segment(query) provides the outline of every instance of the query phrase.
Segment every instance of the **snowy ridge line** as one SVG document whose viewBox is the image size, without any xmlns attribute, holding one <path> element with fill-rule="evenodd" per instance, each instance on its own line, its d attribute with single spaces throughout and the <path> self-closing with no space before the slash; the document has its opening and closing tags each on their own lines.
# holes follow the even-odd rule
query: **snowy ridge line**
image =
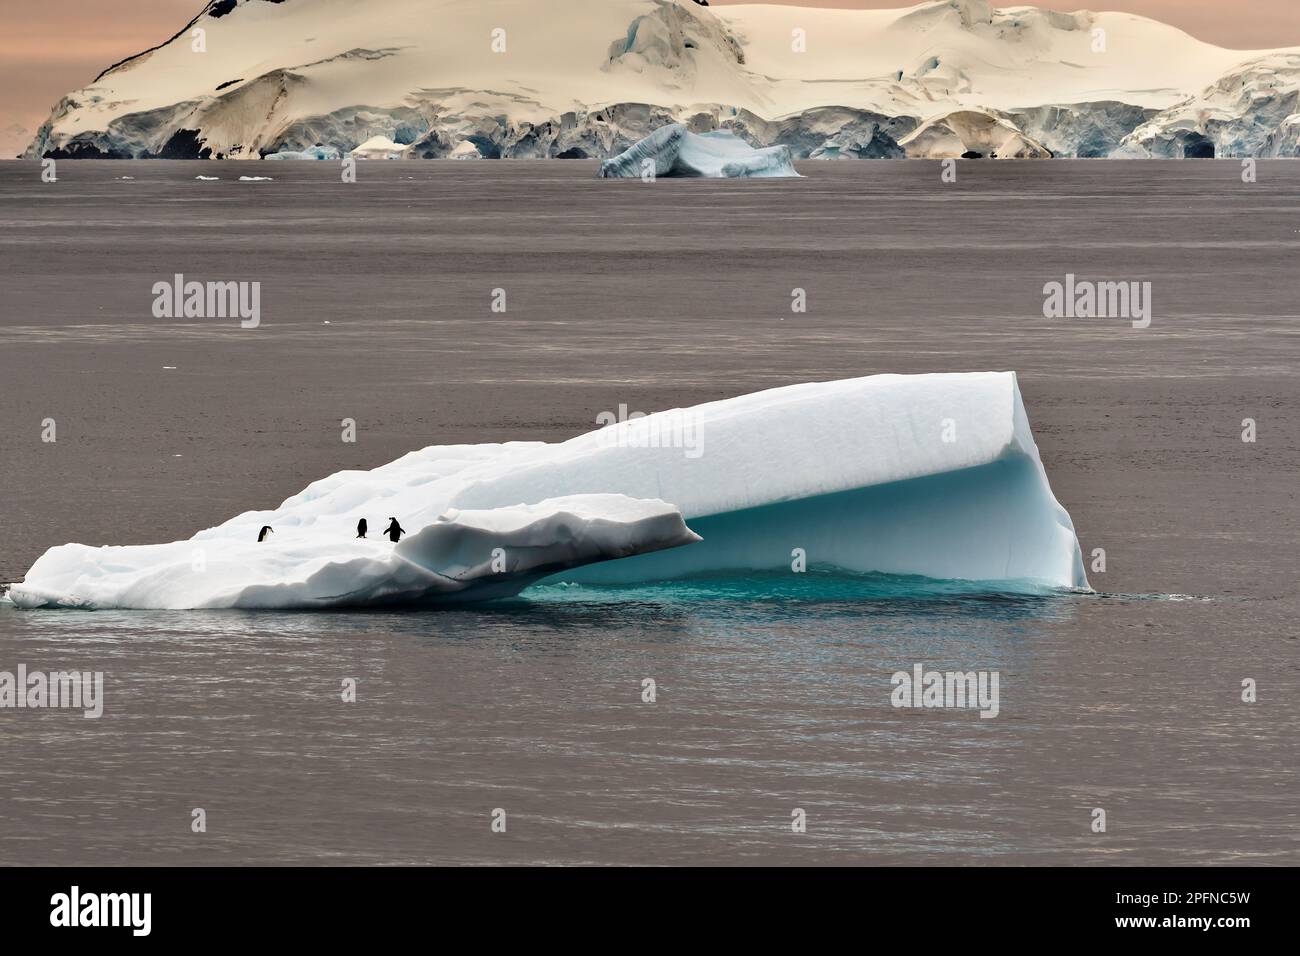
<svg viewBox="0 0 1300 956">
<path fill-rule="evenodd" d="M 344 154 L 368 142 L 391 142 L 403 158 L 611 158 L 666 124 L 685 123 L 694 134 L 727 129 L 756 148 L 787 146 L 793 158 L 934 157 L 954 150 L 982 156 L 1300 156 L 1300 49 L 1241 51 L 1221 49 L 1157 21 L 1122 13 L 1062 13 L 1025 6 L 997 8 L 984 0 L 934 0 L 895 10 L 826 9 L 759 4 L 706 8 L 688 0 L 498 0 L 373 0 L 346 5 L 329 0 L 217 0 L 171 40 L 113 67 L 57 104 L 26 150 L 26 157 L 249 158 Z M 203 31 L 203 52 L 195 52 L 194 29 Z M 938 131 L 902 142 L 924 125 Z"/>
<path fill-rule="evenodd" d="M 49 549 L 10 592 L 19 607 L 163 608 L 236 607 L 304 608 L 483 600 L 515 594 L 538 580 L 640 584 L 697 574 L 793 569 L 800 559 L 817 568 L 1059 588 L 1089 587 L 1070 517 L 1053 497 L 1012 372 L 891 375 L 787 386 L 612 424 L 561 443 L 526 442 L 428 447 L 369 471 L 343 471 L 317 481 L 273 510 L 247 512 L 180 543 L 96 548 L 71 544 Z M 416 531 L 398 544 L 352 536 L 359 518 L 392 515 Z M 264 524 L 275 529 L 265 542 L 256 541 Z"/>
</svg>

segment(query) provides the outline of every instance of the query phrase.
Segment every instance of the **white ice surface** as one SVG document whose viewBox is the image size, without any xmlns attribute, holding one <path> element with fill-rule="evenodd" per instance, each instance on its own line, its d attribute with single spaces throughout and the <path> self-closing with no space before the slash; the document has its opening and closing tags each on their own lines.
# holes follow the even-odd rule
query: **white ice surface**
<svg viewBox="0 0 1300 956">
<path fill-rule="evenodd" d="M 616 495 L 575 495 L 481 511 L 450 508 L 395 545 L 380 533 L 387 524 L 372 507 L 367 538 L 356 538 L 353 517 L 342 520 L 319 507 L 281 508 L 278 516 L 247 521 L 248 514 L 185 541 L 160 545 L 92 548 L 74 543 L 49 550 L 33 567 L 24 584 L 12 587 L 9 598 L 19 607 L 144 608 L 298 608 L 433 603 L 510 596 L 550 572 L 698 541 L 676 508 L 661 501 L 638 500 Z M 262 522 L 273 526 L 263 542 L 256 541 Z"/>
<path fill-rule="evenodd" d="M 944 159 L 961 157 L 972 152 L 984 157 L 1004 158 L 1050 158 L 1052 151 L 1023 134 L 1017 127 L 985 111 L 967 109 L 929 118 L 910 134 L 898 142 L 910 158 Z"/>
<path fill-rule="evenodd" d="M 499 445 L 431 446 L 370 471 L 344 471 L 317 481 L 273 510 L 248 512 L 182 543 L 108 549 L 69 545 L 50 549 L 9 594 L 19 606 L 174 607 L 313 607 L 446 599 L 444 580 L 474 578 L 482 596 L 496 596 L 489 568 L 493 546 L 514 555 L 525 515 L 525 543 L 545 558 L 517 565 L 523 587 L 545 566 L 605 562 L 558 574 L 563 580 L 634 583 L 698 573 L 790 568 L 794 549 L 803 549 L 809 567 L 1063 587 L 1088 587 L 1071 519 L 1051 493 L 1012 371 L 872 377 L 783 387 L 613 424 L 560 443 L 516 442 Z M 396 549 L 377 536 L 392 514 L 413 534 Z M 376 540 L 356 541 L 352 528 L 365 516 Z M 257 530 L 266 523 L 276 530 L 267 542 L 256 544 Z M 704 540 L 674 548 L 689 539 L 681 515 Z M 437 528 L 455 513 L 456 535 Z M 583 542 L 599 526 L 592 548 Z"/>
<path fill-rule="evenodd" d="M 408 147 L 397 143 L 385 136 L 376 135 L 359 144 L 350 151 L 353 158 L 385 160 L 406 158 Z"/>
</svg>

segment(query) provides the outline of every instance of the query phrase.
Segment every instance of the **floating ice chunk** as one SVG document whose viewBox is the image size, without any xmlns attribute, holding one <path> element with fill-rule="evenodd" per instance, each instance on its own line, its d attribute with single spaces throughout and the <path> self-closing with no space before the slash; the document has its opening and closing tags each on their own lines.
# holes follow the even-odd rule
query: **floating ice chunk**
<svg viewBox="0 0 1300 956">
<path fill-rule="evenodd" d="M 73 544 L 49 550 L 31 570 L 26 583 L 12 587 L 10 598 L 18 607 L 137 608 L 296 608 L 436 603 L 510 596 L 550 573 L 590 563 L 694 543 L 700 539 L 687 528 L 678 509 L 663 502 L 606 494 L 572 496 L 482 511 L 451 509 L 395 545 L 379 534 L 361 540 L 353 536 L 351 519 L 294 525 L 290 517 L 261 544 L 238 524 L 227 524 L 211 535 L 165 545 L 94 548 Z"/>
<path fill-rule="evenodd" d="M 371 137 L 351 150 L 350 154 L 356 159 L 379 160 L 399 160 L 407 158 L 410 150 L 410 144 L 399 144 L 381 134 Z"/>
<path fill-rule="evenodd" d="M 103 549 L 70 544 L 48 550 L 10 594 L 19 606 L 190 607 L 315 607 L 483 598 L 512 593 L 550 569 L 553 581 L 641 583 L 707 572 L 817 568 L 1064 588 L 1088 586 L 1070 517 L 1053 497 L 1012 372 L 872 377 L 789 386 L 620 422 L 554 445 L 540 442 L 427 447 L 368 472 L 344 471 L 319 480 L 271 511 L 248 512 L 182 543 Z M 374 529 L 391 514 L 414 533 L 395 550 L 387 541 L 352 538 L 357 519 L 366 517 Z M 478 577 L 494 546 L 504 548 L 512 578 Z M 703 540 L 686 548 L 665 549 L 685 542 L 682 517 Z M 276 531 L 259 546 L 256 531 L 267 523 Z M 534 559 L 510 558 L 513 548 L 526 548 Z M 450 519 L 457 529 L 427 531 Z"/>
<path fill-rule="evenodd" d="M 598 175 L 607 178 L 641 178 L 648 167 L 652 168 L 656 177 L 697 177 L 718 178 L 741 177 L 797 177 L 788 147 L 782 145 L 756 149 L 730 132 L 718 131 L 696 134 L 689 131 L 683 123 L 663 126 L 622 153 L 603 162 Z"/>
<path fill-rule="evenodd" d="M 338 148 L 331 146 L 318 145 L 313 147 L 309 147 L 300 151 L 284 150 L 264 155 L 261 159 L 279 161 L 313 161 L 336 160 L 341 159 L 341 153 Z"/>
</svg>

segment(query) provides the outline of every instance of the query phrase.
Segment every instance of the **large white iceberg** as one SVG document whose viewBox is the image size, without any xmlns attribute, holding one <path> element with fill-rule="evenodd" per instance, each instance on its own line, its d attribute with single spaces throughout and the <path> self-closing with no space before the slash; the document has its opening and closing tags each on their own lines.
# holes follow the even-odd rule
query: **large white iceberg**
<svg viewBox="0 0 1300 956">
<path fill-rule="evenodd" d="M 697 134 L 690 132 L 684 124 L 677 123 L 662 127 L 618 155 L 603 162 L 598 175 L 607 178 L 641 178 L 650 170 L 657 177 L 745 178 L 750 177 L 798 177 L 788 147 L 784 145 L 756 149 L 729 131 L 714 131 Z"/>
<path fill-rule="evenodd" d="M 247 512 L 186 541 L 162 545 L 94 548 L 73 544 L 51 548 L 9 593 L 21 607 L 58 606 L 141 608 L 358 606 L 397 602 L 418 604 L 509 595 L 548 575 L 572 582 L 642 583 L 701 573 L 785 569 L 802 560 L 808 567 L 1065 588 L 1088 586 L 1072 521 L 1052 495 L 1012 372 L 869 377 L 789 386 L 618 422 L 560 443 L 529 442 L 427 447 L 371 471 L 343 471 L 316 482 L 272 511 Z M 366 517 L 375 531 L 392 515 L 413 533 L 399 544 L 353 537 L 358 518 Z M 257 530 L 268 523 L 275 532 L 259 545 Z"/>
</svg>

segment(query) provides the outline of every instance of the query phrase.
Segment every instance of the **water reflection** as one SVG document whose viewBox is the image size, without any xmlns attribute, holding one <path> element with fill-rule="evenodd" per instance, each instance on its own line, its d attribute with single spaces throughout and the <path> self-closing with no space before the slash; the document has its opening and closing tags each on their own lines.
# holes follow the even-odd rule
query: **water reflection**
<svg viewBox="0 0 1300 956">
<path fill-rule="evenodd" d="M 86 640 L 255 640 L 261 638 L 324 640 L 362 635 L 428 638 L 482 637 L 527 628 L 539 632 L 605 632 L 612 628 L 639 628 L 681 633 L 738 627 L 832 631 L 860 625 L 874 630 L 889 627 L 975 632 L 1069 621 L 1078 603 L 1096 596 L 1035 588 L 1029 584 L 1006 586 L 889 575 L 852 575 L 812 572 L 798 575 L 778 573 L 701 577 L 634 587 L 562 584 L 536 586 L 517 598 L 489 603 L 414 609 L 292 611 L 239 610 L 119 611 L 20 611 L 0 605 L 6 629 L 32 640 L 77 636 Z"/>
<path fill-rule="evenodd" d="M 984 854 L 1007 826 L 1005 799 L 1022 742 L 1007 723 L 964 713 L 918 714 L 890 707 L 890 674 L 914 664 L 1002 670 L 1004 693 L 1014 696 L 1039 639 L 1089 597 L 1062 593 L 1000 593 L 940 581 L 812 574 L 697 579 L 639 588 L 547 586 L 505 603 L 427 611 L 318 612 L 216 611 L 0 611 L 0 660 L 105 671 L 105 718 L 80 722 L 68 714 L 29 714 L 5 724 L 5 742 L 23 779 L 0 768 L 0 815 L 73 861 L 119 860 L 126 845 L 159 860 L 321 861 L 345 847 L 352 861 L 622 861 L 651 830 L 671 860 L 702 860 L 787 853 L 789 801 L 814 807 L 820 825 L 809 839 L 830 852 L 908 857 L 916 852 Z M 176 807 L 220 806 L 222 834 L 197 850 L 171 822 Z M 511 806 L 522 838 L 511 842 L 481 840 L 483 803 Z M 39 807 L 4 799 L 34 786 L 47 796 Z M 357 679 L 358 703 L 340 702 L 341 679 Z M 657 681 L 658 703 L 642 702 L 642 680 Z M 82 844 L 67 837 L 70 818 L 88 835 Z M 336 821 L 323 839 L 316 820 Z"/>
</svg>

